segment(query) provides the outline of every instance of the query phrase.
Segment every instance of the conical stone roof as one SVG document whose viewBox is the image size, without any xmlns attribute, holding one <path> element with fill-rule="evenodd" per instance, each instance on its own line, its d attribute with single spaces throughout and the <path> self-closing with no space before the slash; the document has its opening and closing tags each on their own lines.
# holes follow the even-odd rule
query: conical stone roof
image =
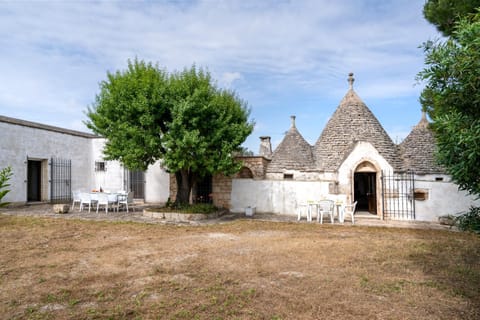
<svg viewBox="0 0 480 320">
<path fill-rule="evenodd" d="M 436 163 L 435 157 L 436 147 L 435 139 L 433 131 L 429 128 L 429 124 L 424 111 L 420 122 L 414 127 L 410 133 L 402 142 L 399 146 L 401 155 L 402 157 L 404 170 L 412 170 L 418 174 L 446 173 L 444 169 Z"/>
<path fill-rule="evenodd" d="M 392 166 L 395 170 L 401 168 L 401 161 L 398 156 L 397 147 L 393 142 L 372 112 L 358 96 L 353 89 L 353 74 L 349 75 L 350 88 L 342 100 L 339 106 L 327 124 L 314 146 L 314 153 L 317 170 L 336 171 L 352 150 L 356 142 L 362 141 L 371 143 L 378 151 Z"/>
<path fill-rule="evenodd" d="M 312 148 L 299 132 L 295 125 L 295 117 L 291 116 L 292 124 L 282 141 L 275 150 L 272 156 L 272 160 L 268 166 L 267 171 L 268 173 L 283 172 L 283 170 L 292 170 L 307 171 L 315 169 L 314 159 L 312 152 Z"/>
</svg>

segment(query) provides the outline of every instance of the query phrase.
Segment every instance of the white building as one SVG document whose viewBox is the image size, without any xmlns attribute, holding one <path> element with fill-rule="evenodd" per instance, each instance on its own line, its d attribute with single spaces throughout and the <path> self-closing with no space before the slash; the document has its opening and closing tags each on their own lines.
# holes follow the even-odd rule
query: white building
<svg viewBox="0 0 480 320">
<path fill-rule="evenodd" d="M 309 145 L 296 128 L 294 116 L 291 120 L 291 127 L 275 151 L 271 153 L 270 138 L 261 136 L 260 157 L 247 157 L 243 159 L 245 168 L 231 181 L 231 211 L 240 211 L 249 206 L 255 206 L 258 212 L 269 212 L 281 214 L 294 214 L 300 204 L 322 199 L 329 199 L 344 203 L 357 202 L 357 210 L 363 211 L 382 219 L 436 221 L 439 216 L 467 211 L 473 205 L 480 205 L 480 201 L 458 189 L 444 169 L 438 166 L 435 161 L 435 141 L 425 114 L 406 139 L 399 145 L 394 144 L 377 119 L 353 89 L 353 74 L 349 74 L 350 87 L 313 147 Z"/>
<path fill-rule="evenodd" d="M 118 161 L 105 161 L 102 152 L 105 139 L 91 134 L 0 116 L 0 132 L 2 132 L 0 143 L 0 169 L 11 165 L 13 173 L 10 183 L 11 192 L 7 194 L 3 201 L 19 204 L 30 202 L 64 201 L 70 198 L 73 190 L 83 190 L 101 189 L 109 191 L 128 190 L 134 191 L 136 198 L 149 202 L 156 203 L 166 202 L 169 194 L 169 176 L 161 167 L 158 162 L 148 168 L 147 172 L 133 172 L 126 170 Z"/>
<path fill-rule="evenodd" d="M 257 212 L 294 215 L 298 206 L 312 200 L 329 199 L 345 203 L 357 202 L 357 209 L 382 219 L 436 221 L 439 216 L 467 211 L 472 205 L 480 206 L 480 201 L 458 189 L 443 169 L 434 163 L 435 140 L 425 115 L 401 144 L 395 145 L 377 119 L 353 89 L 353 74 L 349 77 L 350 87 L 314 145 L 309 145 L 296 128 L 295 117 L 291 118 L 291 126 L 276 150 L 272 153 L 269 137 L 261 137 L 260 156 L 240 157 L 245 167 L 234 177 L 215 175 L 202 182 L 204 189 L 200 195 L 204 198 L 212 199 L 215 205 L 240 212 L 249 206 L 255 206 Z M 14 174 L 11 180 L 11 191 L 3 201 L 22 203 L 42 201 L 63 201 L 70 198 L 72 191 L 98 189 L 114 191 L 123 190 L 133 190 L 136 197 L 150 203 L 165 203 L 168 198 L 175 199 L 176 181 L 156 163 L 145 172 L 128 172 L 116 161 L 105 161 L 102 152 L 105 139 L 86 133 L 0 116 L 0 168 L 11 166 Z"/>
</svg>

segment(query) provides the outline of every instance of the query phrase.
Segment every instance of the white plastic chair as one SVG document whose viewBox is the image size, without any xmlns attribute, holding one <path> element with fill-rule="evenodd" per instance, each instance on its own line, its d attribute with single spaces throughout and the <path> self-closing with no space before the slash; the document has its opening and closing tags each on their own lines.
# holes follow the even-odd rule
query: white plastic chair
<svg viewBox="0 0 480 320">
<path fill-rule="evenodd" d="M 80 196 L 80 211 L 84 211 L 83 210 L 84 205 L 88 205 L 88 211 L 90 212 L 91 207 L 92 203 L 91 195 L 89 193 L 85 193 L 81 192 L 79 198 Z"/>
<path fill-rule="evenodd" d="M 296 208 L 297 214 L 297 220 L 300 221 L 302 216 L 302 215 L 306 215 L 307 221 L 311 221 L 311 211 L 310 204 L 308 203 L 300 203 L 302 204 L 298 204 Z"/>
<path fill-rule="evenodd" d="M 135 192 L 131 191 L 125 196 L 121 197 L 120 196 L 118 202 L 118 206 L 124 205 L 126 208 L 128 214 L 129 211 L 129 205 L 135 212 L 134 201 L 134 197 L 133 199 L 134 193 Z"/>
<path fill-rule="evenodd" d="M 114 211 L 116 204 L 117 206 L 117 196 L 116 194 L 112 194 L 100 193 L 99 195 L 98 193 L 97 204 L 97 208 L 96 212 L 98 213 L 100 206 L 103 206 L 105 208 L 105 212 L 108 213 L 109 207 L 110 206 Z"/>
<path fill-rule="evenodd" d="M 72 192 L 72 198 L 73 198 L 72 202 L 72 206 L 71 210 L 73 211 L 75 204 L 76 203 L 78 203 L 80 207 L 81 201 L 81 197 L 80 199 L 81 192 L 78 190 Z"/>
<path fill-rule="evenodd" d="M 317 215 L 317 222 L 319 222 L 323 225 L 323 215 L 325 214 L 330 215 L 331 222 L 333 225 L 334 221 L 334 202 L 330 200 L 322 200 L 318 202 Z"/>
<path fill-rule="evenodd" d="M 343 217 L 344 219 L 346 215 L 350 215 L 351 216 L 352 224 L 354 224 L 354 216 L 357 203 L 357 201 L 354 202 L 354 203 L 347 205 L 346 204 L 343 208 Z"/>
</svg>

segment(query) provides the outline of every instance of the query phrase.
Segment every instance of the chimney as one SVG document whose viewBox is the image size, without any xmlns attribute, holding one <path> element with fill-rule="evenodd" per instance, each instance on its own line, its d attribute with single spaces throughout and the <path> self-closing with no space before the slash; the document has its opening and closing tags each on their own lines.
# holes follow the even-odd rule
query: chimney
<svg viewBox="0 0 480 320">
<path fill-rule="evenodd" d="M 272 155 L 271 141 L 271 137 L 269 136 L 262 136 L 260 137 L 261 143 L 260 141 L 259 155 L 267 158 L 270 159 Z"/>
<path fill-rule="evenodd" d="M 296 116 L 292 115 L 290 118 L 291 118 L 291 127 L 294 128 L 296 126 L 295 123 Z"/>
</svg>

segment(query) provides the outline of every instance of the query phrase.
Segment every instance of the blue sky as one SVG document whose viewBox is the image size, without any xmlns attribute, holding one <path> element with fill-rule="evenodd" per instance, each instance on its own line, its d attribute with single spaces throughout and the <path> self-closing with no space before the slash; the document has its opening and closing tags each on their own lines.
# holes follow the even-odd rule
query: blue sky
<svg viewBox="0 0 480 320">
<path fill-rule="evenodd" d="M 127 59 L 137 58 L 156 63 L 170 71 L 179 70 L 192 65 L 207 67 L 220 86 L 234 89 L 251 107 L 251 118 L 256 122 L 255 130 L 243 145 L 258 153 L 259 136 L 271 135 L 273 147 L 277 146 L 290 126 L 290 115 L 296 115 L 297 128 L 310 144 L 314 144 L 348 88 L 348 72 L 355 72 L 354 89 L 376 116 L 394 141 L 400 142 L 420 119 L 420 105 L 417 98 L 423 86 L 415 81 L 416 73 L 423 68 L 424 57 L 421 42 L 440 37 L 434 27 L 428 24 L 422 16 L 423 1 L 413 0 L 382 1 L 378 0 L 294 0 L 288 1 L 232 0 L 204 1 L 0 1 L 0 115 L 23 119 L 88 132 L 83 123 L 87 106 L 91 105 L 107 72 L 126 68 Z"/>
</svg>

